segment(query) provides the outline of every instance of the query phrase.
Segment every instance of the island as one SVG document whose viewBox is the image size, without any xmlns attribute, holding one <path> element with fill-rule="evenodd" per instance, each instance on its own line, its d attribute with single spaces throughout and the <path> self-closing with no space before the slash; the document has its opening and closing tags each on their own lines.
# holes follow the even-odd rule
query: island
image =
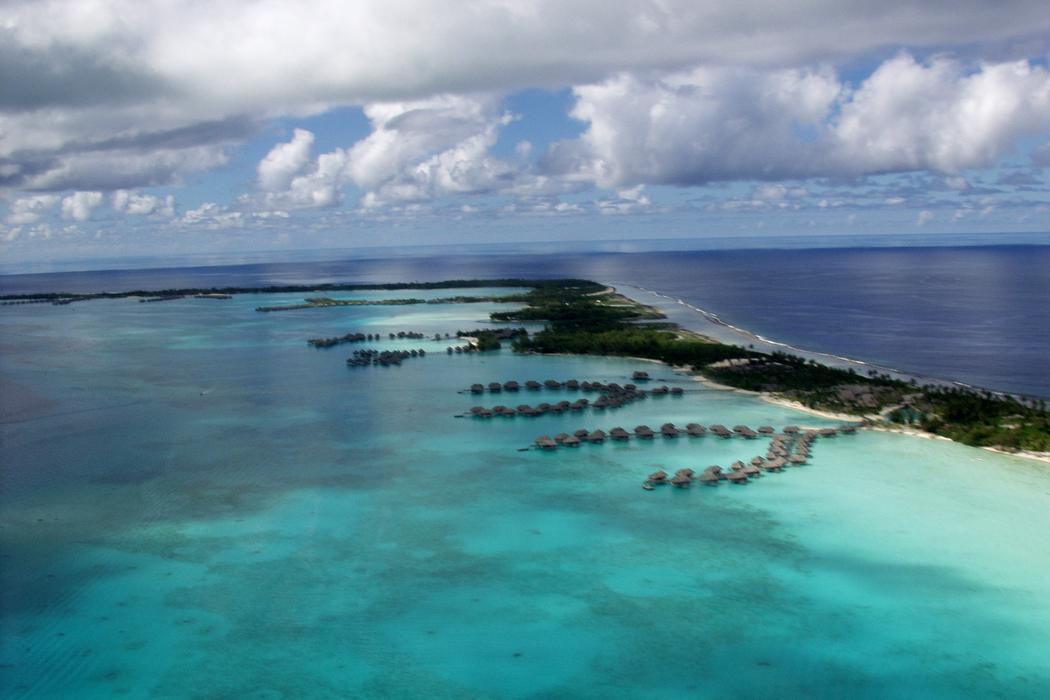
<svg viewBox="0 0 1050 700">
<path fill-rule="evenodd" d="M 0 296 L 3 304 L 48 303 L 60 305 L 97 299 L 137 298 L 145 302 L 188 298 L 226 299 L 239 294 L 305 293 L 322 294 L 339 291 L 515 288 L 529 291 L 502 295 L 364 300 L 335 300 L 328 296 L 310 297 L 300 304 L 257 307 L 259 311 L 338 308 L 343 306 L 494 302 L 519 303 L 522 308 L 491 313 L 492 328 L 462 331 L 456 335 L 469 340 L 474 351 L 498 350 L 506 340 L 515 352 L 621 356 L 660 361 L 722 388 L 754 392 L 767 399 L 853 421 L 873 429 L 894 430 L 947 438 L 961 443 L 1050 461 L 1050 417 L 1045 400 L 974 388 L 898 379 L 872 369 L 864 374 L 780 352 L 764 353 L 751 348 L 723 343 L 671 323 L 659 310 L 628 298 L 606 285 L 583 279 L 542 280 L 510 278 L 367 284 L 337 284 L 195 288 L 73 294 L 61 292 Z M 337 339 L 315 339 L 310 342 L 325 347 L 357 338 L 351 334 Z M 522 323 L 542 324 L 542 329 L 529 334 Z"/>
</svg>

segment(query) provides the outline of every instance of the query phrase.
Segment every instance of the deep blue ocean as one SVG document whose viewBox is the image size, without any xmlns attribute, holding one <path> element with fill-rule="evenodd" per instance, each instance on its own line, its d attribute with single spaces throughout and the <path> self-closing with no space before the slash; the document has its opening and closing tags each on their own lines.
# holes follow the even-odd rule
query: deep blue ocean
<svg viewBox="0 0 1050 700">
<path fill-rule="evenodd" d="M 715 313 L 726 322 L 797 348 L 853 358 L 886 368 L 1003 391 L 1050 398 L 1050 246 L 1008 245 L 1000 246 L 734 250 L 666 252 L 423 256 L 135 270 L 120 270 L 0 276 L 0 293 L 56 291 L 80 292 L 234 285 L 257 286 L 322 282 L 378 282 L 509 277 L 547 278 L 573 276 L 644 287 Z"/>
</svg>

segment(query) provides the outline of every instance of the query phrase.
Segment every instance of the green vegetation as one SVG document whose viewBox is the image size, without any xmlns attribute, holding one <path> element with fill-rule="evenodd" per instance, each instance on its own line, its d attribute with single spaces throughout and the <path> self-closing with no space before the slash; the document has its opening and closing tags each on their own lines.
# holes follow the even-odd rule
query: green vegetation
<svg viewBox="0 0 1050 700">
<path fill-rule="evenodd" d="M 767 354 L 720 343 L 669 324 L 658 311 L 611 292 L 602 285 L 581 279 L 529 280 L 512 278 L 411 283 L 294 285 L 259 287 L 224 287 L 104 292 L 84 294 L 44 293 L 0 296 L 7 303 L 44 303 L 63 304 L 94 299 L 139 298 L 165 299 L 179 296 L 424 289 L 528 288 L 528 292 L 494 296 L 456 296 L 431 299 L 339 300 L 324 296 L 310 298 L 301 304 L 258 308 L 263 311 L 350 306 L 494 302 L 523 303 L 525 308 L 490 314 L 494 322 L 544 322 L 545 328 L 531 337 L 523 329 L 480 329 L 458 333 L 477 338 L 479 350 L 499 350 L 502 340 L 511 339 L 515 350 L 523 352 L 632 356 L 659 360 L 674 365 L 688 367 L 717 382 L 738 388 L 775 393 L 810 407 L 866 416 L 871 421 L 910 425 L 971 445 L 1050 452 L 1050 416 L 1044 402 L 1028 402 L 991 392 L 908 383 L 875 373 L 862 375 L 782 353 Z"/>
<path fill-rule="evenodd" d="M 150 297 L 184 295 L 304 293 L 317 292 L 382 290 L 390 291 L 416 289 L 420 290 L 494 288 L 528 288 L 536 290 L 569 286 L 592 285 L 601 290 L 600 285 L 582 280 L 530 280 L 510 278 L 485 280 L 448 280 L 437 282 L 418 282 L 371 284 L 348 284 L 336 283 L 313 285 L 282 285 L 251 287 L 180 288 L 157 290 L 136 290 L 121 292 L 72 293 L 56 292 L 0 295 L 0 300 L 15 301 L 65 302 L 98 299 L 114 299 L 132 297 Z M 503 300 L 515 297 L 519 302 L 523 295 L 509 295 L 498 299 Z"/>
<path fill-rule="evenodd" d="M 457 331 L 457 337 L 471 337 L 477 339 L 476 348 L 480 351 L 499 350 L 502 346 L 501 340 L 513 340 L 519 338 L 528 336 L 528 331 L 523 327 L 518 328 L 482 329 L 477 329 L 469 331 Z"/>
<path fill-rule="evenodd" d="M 672 324 L 655 322 L 661 316 L 654 310 L 614 294 L 603 293 L 600 284 L 572 284 L 538 289 L 520 297 L 527 305 L 525 309 L 491 314 L 494 321 L 546 321 L 544 331 L 516 339 L 514 349 L 525 352 L 632 356 L 660 360 L 673 365 L 686 366 L 712 380 L 736 388 L 775 393 L 813 408 L 869 416 L 868 421 L 918 425 L 923 429 L 969 445 L 1050 452 L 1050 416 L 1044 402 L 1026 404 L 1013 397 L 966 389 L 916 385 L 873 372 L 866 376 L 849 369 L 834 368 L 783 353 L 767 354 L 724 344 L 686 332 Z"/>
</svg>

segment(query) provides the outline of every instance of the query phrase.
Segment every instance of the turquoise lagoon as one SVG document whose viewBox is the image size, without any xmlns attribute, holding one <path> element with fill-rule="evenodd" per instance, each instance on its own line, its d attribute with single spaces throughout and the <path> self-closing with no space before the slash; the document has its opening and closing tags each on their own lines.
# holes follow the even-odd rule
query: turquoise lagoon
<svg viewBox="0 0 1050 700">
<path fill-rule="evenodd" d="M 445 341 L 384 341 L 369 347 L 425 347 L 429 355 L 390 369 L 348 369 L 343 361 L 357 345 L 311 350 L 305 338 L 356 331 L 443 333 L 478 327 L 499 304 L 352 307 L 259 314 L 254 306 L 298 301 L 302 295 L 244 295 L 228 301 L 188 299 L 151 304 L 122 300 L 0 308 L 2 519 L 0 688 L 6 698 L 684 697 L 1047 697 L 1050 693 L 1050 479 L 1045 465 L 933 440 L 870 432 L 817 443 L 811 464 L 740 487 L 641 490 L 641 479 L 655 469 L 724 464 L 764 451 L 764 441 L 680 438 L 545 452 L 519 451 L 541 433 L 671 422 L 827 425 L 826 421 L 746 396 L 707 388 L 660 365 L 621 359 L 516 356 L 510 352 L 447 356 Z M 474 404 L 540 402 L 533 392 L 476 397 L 460 392 L 473 382 L 576 377 L 621 382 L 638 368 L 688 389 L 684 397 L 651 398 L 614 411 L 482 421 L 455 417 Z M 398 293 L 376 292 L 340 298 L 390 298 Z M 572 392 L 542 392 L 547 401 Z M 404 296 L 448 296 L 448 290 Z"/>
</svg>

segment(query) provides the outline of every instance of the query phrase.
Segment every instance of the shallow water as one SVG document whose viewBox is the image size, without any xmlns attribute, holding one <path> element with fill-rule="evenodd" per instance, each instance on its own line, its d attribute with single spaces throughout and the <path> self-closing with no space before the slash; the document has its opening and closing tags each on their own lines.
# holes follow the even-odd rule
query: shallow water
<svg viewBox="0 0 1050 700">
<path fill-rule="evenodd" d="M 819 441 L 810 464 L 739 487 L 640 490 L 641 480 L 653 469 L 724 464 L 765 451 L 765 441 L 678 438 L 545 452 L 519 450 L 541 433 L 671 422 L 828 425 L 826 421 L 742 395 L 708 389 L 659 365 L 619 359 L 444 354 L 448 341 L 383 341 L 368 347 L 426 347 L 429 355 L 393 369 L 347 368 L 343 360 L 358 344 L 314 351 L 305 338 L 339 333 L 410 330 L 433 334 L 478 327 L 497 304 L 341 308 L 258 314 L 254 306 L 297 300 L 297 295 L 245 296 L 228 301 L 186 299 L 149 305 L 125 300 L 0 309 L 0 455 L 2 463 L 0 688 L 10 697 L 665 697 L 1046 697 L 1050 692 L 1050 549 L 1040 535 L 1050 527 L 1050 477 L 1045 466 L 939 441 L 872 432 Z M 650 398 L 613 411 L 485 420 L 455 417 L 472 406 L 547 401 L 577 394 L 561 390 L 477 397 L 459 392 L 474 381 L 576 378 L 623 382 L 637 368 L 688 389 L 683 397 Z"/>
</svg>

